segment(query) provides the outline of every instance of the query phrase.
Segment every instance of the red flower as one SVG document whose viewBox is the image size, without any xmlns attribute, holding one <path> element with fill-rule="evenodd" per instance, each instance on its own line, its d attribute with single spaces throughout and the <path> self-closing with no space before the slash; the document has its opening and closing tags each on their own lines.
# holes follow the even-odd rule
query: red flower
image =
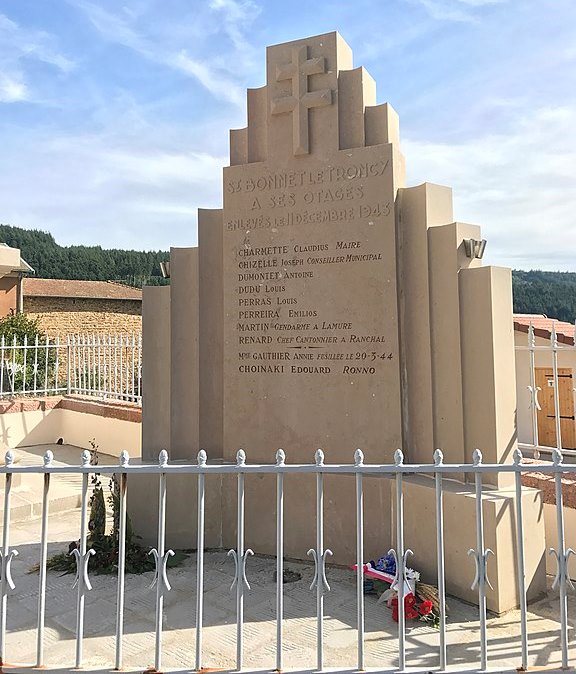
<svg viewBox="0 0 576 674">
<path fill-rule="evenodd" d="M 425 616 L 431 613 L 433 606 L 432 601 L 428 600 L 423 600 L 418 608 L 419 613 L 421 616 Z"/>
<path fill-rule="evenodd" d="M 404 600 L 405 612 L 405 619 L 415 619 L 419 617 L 419 613 L 416 607 L 416 599 L 413 594 L 405 596 Z M 398 622 L 399 615 L 398 608 L 398 597 L 396 596 L 392 598 L 390 603 L 392 608 L 392 617 L 393 621 Z"/>
<path fill-rule="evenodd" d="M 419 615 L 418 610 L 412 607 L 407 607 L 406 610 L 405 614 L 407 619 L 415 619 L 419 617 Z"/>
</svg>

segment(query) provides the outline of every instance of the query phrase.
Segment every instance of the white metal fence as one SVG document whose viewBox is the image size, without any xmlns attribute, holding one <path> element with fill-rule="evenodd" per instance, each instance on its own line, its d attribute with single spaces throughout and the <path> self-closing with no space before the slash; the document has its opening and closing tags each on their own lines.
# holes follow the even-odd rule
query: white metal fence
<svg viewBox="0 0 576 674">
<path fill-rule="evenodd" d="M 522 377 L 527 367 L 529 383 L 526 387 L 529 394 L 530 440 L 520 443 L 520 447 L 525 451 L 531 452 L 535 458 L 539 458 L 541 452 L 549 454 L 553 448 L 563 451 L 567 455 L 576 455 L 575 447 L 567 447 L 563 443 L 561 404 L 560 372 L 559 358 L 567 357 L 566 362 L 571 368 L 576 365 L 576 333 L 572 344 L 563 343 L 559 342 L 555 324 L 552 323 L 550 338 L 547 344 L 538 344 L 533 324 L 528 325 L 527 345 L 516 345 L 517 377 Z M 542 387 L 537 385 L 537 367 L 545 365 L 551 369 L 551 377 L 547 381 L 547 385 L 553 389 L 554 444 L 546 442 L 544 438 L 540 437 L 539 426 L 539 414 L 542 410 L 540 398 L 542 394 Z M 576 388 L 571 388 L 567 402 L 571 412 L 567 421 L 576 424 L 575 415 L 574 394 Z M 527 362 L 522 362 L 518 354 L 528 354 Z M 519 391 L 518 406 L 522 405 L 524 399 Z M 576 369 L 572 372 L 576 376 Z M 538 356 L 543 355 L 543 360 Z"/>
<path fill-rule="evenodd" d="M 520 618 L 521 657 L 516 666 L 523 671 L 530 665 L 530 652 L 524 559 L 524 530 L 521 491 L 521 474 L 531 466 L 525 465 L 518 449 L 511 465 L 483 464 L 480 450 L 475 450 L 473 464 L 444 465 L 441 450 L 434 452 L 434 463 L 427 465 L 404 464 L 402 451 L 396 450 L 394 465 L 365 464 L 362 451 L 356 450 L 352 464 L 325 465 L 323 450 L 317 450 L 314 464 L 287 464 L 284 452 L 278 449 L 275 464 L 247 464 L 244 450 L 238 450 L 236 465 L 208 465 L 205 451 L 199 452 L 196 464 L 169 464 L 167 452 L 161 451 L 157 465 L 130 465 L 127 453 L 123 452 L 117 466 L 90 466 L 90 452 L 84 451 L 80 466 L 54 466 L 52 452 L 46 451 L 43 466 L 21 466 L 14 464 L 12 452 L 8 452 L 0 473 L 6 476 L 1 557 L 0 656 L 2 662 L 13 661 L 16 654 L 6 652 L 6 622 L 9 600 L 8 590 L 16 588 L 11 573 L 11 563 L 17 551 L 10 547 L 11 491 L 13 474 L 32 473 L 44 476 L 39 574 L 37 634 L 37 667 L 45 666 L 44 633 L 46 598 L 48 522 L 50 479 L 53 474 L 82 474 L 79 548 L 74 551 L 77 565 L 76 638 L 75 667 L 83 665 L 84 605 L 86 595 L 91 589 L 87 563 L 94 551 L 87 548 L 88 489 L 90 473 L 119 475 L 119 542 L 116 613 L 115 669 L 123 666 L 126 516 L 129 477 L 140 474 L 156 474 L 159 481 L 159 504 L 157 546 L 152 552 L 156 563 L 155 671 L 161 671 L 164 595 L 171 590 L 167 574 L 167 559 L 174 553 L 165 547 L 167 476 L 171 474 L 188 475 L 197 481 L 197 509 L 189 514 L 197 519 L 196 612 L 193 627 L 195 631 L 195 671 L 211 665 L 204 660 L 203 639 L 204 583 L 205 478 L 210 475 L 235 475 L 237 482 L 237 546 L 227 554 L 234 558 L 235 568 L 233 578 L 236 600 L 236 669 L 243 668 L 244 596 L 250 590 L 246 561 L 252 550 L 245 548 L 245 507 L 244 484 L 246 475 L 276 475 L 276 656 L 269 668 L 283 671 L 284 586 L 284 530 L 290 523 L 284 521 L 284 476 L 288 474 L 308 474 L 316 477 L 315 545 L 308 553 L 316 564 L 312 587 L 316 601 L 317 658 L 308 666 L 321 672 L 324 668 L 324 596 L 330 590 L 326 560 L 331 551 L 324 548 L 324 475 L 351 475 L 355 480 L 356 506 L 356 606 L 357 658 L 348 668 L 362 670 L 365 666 L 365 631 L 363 582 L 364 560 L 364 501 L 363 478 L 368 475 L 384 475 L 395 481 L 395 549 L 390 551 L 396 561 L 396 574 L 393 585 L 398 593 L 398 638 L 396 672 L 411 666 L 406 647 L 405 597 L 407 558 L 413 553 L 404 546 L 404 475 L 409 474 L 426 474 L 435 476 L 435 522 L 436 542 L 440 620 L 437 663 L 440 671 L 450 664 L 450 647 L 446 627 L 443 500 L 446 474 L 463 473 L 474 475 L 476 506 L 476 546 L 467 553 L 475 560 L 476 572 L 472 587 L 478 591 L 478 615 L 480 627 L 480 661 L 458 671 L 477 671 L 489 666 L 488 647 L 490 636 L 487 623 L 486 595 L 488 558 L 492 551 L 486 547 L 482 503 L 483 475 L 498 473 L 514 473 L 516 494 L 515 507 L 516 530 L 509 547 L 516 556 Z M 564 465 L 561 453 L 555 449 L 552 462 L 538 467 L 541 472 L 553 476 L 555 483 L 558 547 L 553 551 L 557 561 L 557 572 L 553 587 L 559 587 L 559 633 L 562 668 L 569 667 L 567 589 L 570 584 L 567 562 L 572 550 L 565 547 L 562 474 L 575 474 L 576 466 Z M 539 662 L 536 670 L 548 670 L 547 663 Z"/>
<path fill-rule="evenodd" d="M 1 337 L 0 342 L 0 398 L 62 394 L 78 394 L 136 402 L 141 402 L 142 335 L 87 335 L 79 334 L 53 338 L 36 336 L 35 341 L 29 342 L 26 335 L 21 343 Z"/>
</svg>

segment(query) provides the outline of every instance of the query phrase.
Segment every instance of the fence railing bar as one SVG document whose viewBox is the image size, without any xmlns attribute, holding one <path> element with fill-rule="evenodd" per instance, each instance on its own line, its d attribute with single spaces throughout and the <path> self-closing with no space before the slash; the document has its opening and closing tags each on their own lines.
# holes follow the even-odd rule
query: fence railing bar
<svg viewBox="0 0 576 674">
<path fill-rule="evenodd" d="M 37 386 L 38 364 L 38 356 L 39 336 L 37 333 L 35 337 L 34 350 L 33 376 L 33 394 L 35 395 L 37 392 Z"/>
<path fill-rule="evenodd" d="M 517 558 L 518 588 L 521 617 L 521 669 L 525 671 L 528 667 L 528 636 L 527 613 L 526 579 L 525 570 L 524 533 L 521 472 L 515 472 L 516 528 Z M 516 465 L 520 466 L 523 459 L 520 449 L 516 449 L 514 453 L 514 461 Z"/>
<path fill-rule="evenodd" d="M 117 395 L 118 393 L 118 336 L 116 335 L 114 339 L 114 350 L 113 348 L 114 356 L 114 394 Z"/>
<path fill-rule="evenodd" d="M 205 506 L 205 478 L 203 472 L 198 472 L 198 497 L 197 520 L 197 558 L 196 581 L 196 617 L 195 615 L 196 629 L 195 670 L 201 672 L 203 665 L 203 630 L 204 572 Z M 198 454 L 197 461 L 200 468 L 206 465 L 207 457 L 205 450 L 200 450 Z"/>
<path fill-rule="evenodd" d="M 151 587 L 156 584 L 155 638 L 155 668 L 156 672 L 161 672 L 162 646 L 162 625 L 164 598 L 164 593 L 171 590 L 167 575 L 167 564 L 169 557 L 174 555 L 173 549 L 165 550 L 165 531 L 166 509 L 166 473 L 164 469 L 168 462 L 168 454 L 166 450 L 162 450 L 159 455 L 159 465 L 162 471 L 159 475 L 159 499 L 157 548 L 149 552 L 154 556 L 156 568 L 154 580 Z M 127 470 L 128 466 L 123 467 Z"/>
<path fill-rule="evenodd" d="M 480 669 L 485 670 L 487 666 L 487 620 L 486 587 L 487 580 L 486 569 L 486 565 L 487 555 L 493 551 L 484 549 L 484 529 L 483 514 L 482 491 L 482 474 L 476 471 L 475 476 L 476 537 L 476 550 L 469 550 L 469 554 L 473 554 L 476 565 L 476 576 L 471 589 L 478 588 L 479 619 L 480 625 L 480 656 L 481 660 Z M 474 464 L 479 467 L 482 462 L 482 454 L 477 448 L 474 452 Z"/>
<path fill-rule="evenodd" d="M 45 345 L 44 356 L 45 360 L 44 375 L 44 393 L 47 394 L 48 390 L 49 363 L 49 339 L 47 335 L 45 337 Z"/>
<path fill-rule="evenodd" d="M 79 382 L 78 393 L 83 394 L 85 391 L 85 369 L 84 346 L 84 340 L 82 335 L 79 335 L 78 340 L 78 358 L 79 378 Z"/>
<path fill-rule="evenodd" d="M 118 671 L 122 668 L 123 656 L 124 609 L 125 591 L 126 535 L 127 505 L 127 473 L 121 472 L 119 478 L 119 494 L 118 525 L 119 529 L 118 550 L 118 575 L 116 612 L 116 650 L 115 667 Z M 128 451 L 122 450 L 120 457 L 120 468 L 122 469 L 128 465 L 129 459 Z"/>
<path fill-rule="evenodd" d="M 539 406 L 538 399 L 538 388 L 536 385 L 535 362 L 535 338 L 534 329 L 532 323 L 530 322 L 528 333 L 528 339 L 530 379 L 530 388 L 531 400 L 530 407 L 532 427 L 532 437 L 534 446 L 537 447 L 539 443 L 538 430 L 538 410 Z M 539 458 L 538 457 L 535 453 L 535 458 Z"/>
<path fill-rule="evenodd" d="M 61 347 L 59 334 L 57 336 L 55 342 L 55 350 L 56 348 L 55 357 L 54 384 L 54 393 L 57 393 L 59 389 L 59 375 L 60 353 L 60 347 Z"/>
<path fill-rule="evenodd" d="M 95 379 L 94 356 L 92 347 L 91 342 L 90 335 L 87 335 L 86 343 L 87 361 L 87 388 L 86 393 L 94 389 Z"/>
<path fill-rule="evenodd" d="M 138 338 L 138 350 L 137 365 L 138 369 L 137 386 L 137 400 L 141 399 L 142 389 L 141 390 L 142 382 L 142 335 L 143 334 L 139 333 Z"/>
<path fill-rule="evenodd" d="M 331 591 L 326 578 L 325 566 L 326 556 L 333 554 L 330 549 L 324 550 L 324 492 L 323 473 L 321 469 L 324 465 L 324 453 L 322 449 L 318 449 L 315 454 L 316 482 L 316 548 L 309 550 L 308 554 L 313 556 L 315 564 L 315 574 L 310 589 L 316 589 L 317 640 L 317 670 L 322 671 L 324 667 L 323 637 L 324 607 L 324 590 Z"/>
<path fill-rule="evenodd" d="M 406 567 L 405 563 L 406 555 L 404 544 L 404 511 L 403 488 L 403 473 L 396 473 L 396 540 L 396 589 L 398 601 L 398 631 L 399 653 L 399 668 L 402 672 L 406 666 L 405 637 L 405 598 L 406 594 L 405 589 Z M 395 453 L 395 460 L 396 466 L 403 464 L 403 454 L 399 448 Z"/>
<path fill-rule="evenodd" d="M 97 334 L 97 366 L 98 374 L 97 389 L 100 395 L 102 390 L 103 385 L 102 376 L 102 355 L 101 340 L 101 336 Z"/>
<path fill-rule="evenodd" d="M 76 372 L 75 368 L 72 368 L 72 349 L 71 345 L 74 338 L 68 335 L 66 345 L 67 374 L 67 393 L 71 394 L 73 388 L 72 377 L 72 371 L 74 374 L 74 387 L 75 385 L 75 378 Z"/>
<path fill-rule="evenodd" d="M 364 670 L 364 507 L 363 478 L 362 473 L 356 472 L 355 478 L 356 484 L 356 577 L 357 603 L 357 636 L 358 640 L 357 649 L 357 669 L 360 671 Z M 362 465 L 364 458 L 363 452 L 358 448 L 354 454 L 355 467 Z"/>
<path fill-rule="evenodd" d="M 8 588 L 14 589 L 14 584 L 11 577 L 11 571 L 10 567 L 12 558 L 18 554 L 17 550 L 10 551 L 9 545 L 10 535 L 12 473 L 7 471 L 6 476 L 4 499 L 3 528 L 1 559 L 1 578 L 0 591 L 1 595 L 0 610 L 0 668 L 6 663 L 6 636 L 7 610 Z M 9 470 L 12 465 L 14 460 L 14 453 L 10 450 L 6 453 L 5 460 L 5 465 Z"/>
<path fill-rule="evenodd" d="M 447 664 L 446 623 L 445 577 L 444 522 L 443 497 L 443 485 L 442 474 L 436 470 L 435 477 L 436 517 L 437 549 L 437 572 L 438 592 L 439 610 L 440 614 L 439 618 L 440 622 L 439 629 L 439 652 L 440 670 L 445 671 Z M 436 449 L 434 453 L 435 466 L 436 468 L 443 463 L 443 455 L 441 449 Z"/>
<path fill-rule="evenodd" d="M 289 464 L 277 468 L 274 464 L 252 464 L 243 466 L 242 472 L 249 474 L 276 474 L 276 472 L 306 474 L 353 474 L 357 471 L 365 475 L 392 477 L 399 473 L 406 474 L 432 474 L 436 471 L 443 474 L 466 473 L 475 474 L 514 473 L 519 469 L 512 464 L 483 464 L 479 466 L 472 464 L 443 464 L 439 467 L 432 464 L 404 464 L 400 466 L 385 464 L 364 464 L 357 468 L 348 464 L 334 464 L 319 466 L 304 464 Z M 83 469 L 79 467 L 62 465 L 56 468 L 21 465 L 17 464 L 8 469 L 0 464 L 0 475 L 8 472 L 19 473 L 40 473 L 44 472 L 78 474 L 90 472 L 89 468 Z M 197 464 L 175 463 L 164 467 L 167 474 L 198 474 L 200 471 Z M 208 465 L 201 470 L 207 474 L 237 474 L 239 469 L 235 464 L 225 463 L 216 465 Z M 154 464 L 143 463 L 126 466 L 126 472 L 135 474 L 158 473 L 157 468 Z M 557 470 L 552 464 L 538 464 L 538 473 L 555 474 Z M 99 465 L 98 472 L 102 474 L 112 474 L 117 472 L 117 466 Z M 564 465 L 562 472 L 573 472 Z"/>
<path fill-rule="evenodd" d="M 284 542 L 284 477 L 282 473 L 278 473 L 276 481 L 276 669 L 279 673 L 283 668 L 283 610 Z M 283 450 L 279 449 L 276 454 L 276 466 L 285 465 L 285 454 Z"/>
<path fill-rule="evenodd" d="M 558 344 L 555 323 L 552 324 L 551 336 L 553 363 L 553 376 L 554 398 L 554 407 L 556 436 L 556 447 L 558 450 L 562 450 L 561 414 L 560 406 L 559 389 L 558 364 L 558 355 L 557 348 Z"/>
<path fill-rule="evenodd" d="M 81 356 L 81 338 L 78 334 L 76 341 L 74 352 L 76 361 L 75 364 L 76 386 L 74 392 L 78 394 L 82 393 L 82 370 L 83 366 Z"/>
<path fill-rule="evenodd" d="M 131 365 L 131 386 L 130 393 L 133 398 L 135 391 L 135 382 L 136 352 L 136 347 L 135 336 L 132 332 L 131 349 L 132 360 Z"/>
<path fill-rule="evenodd" d="M 120 354 L 119 358 L 120 362 L 119 368 L 120 374 L 120 396 L 122 396 L 124 389 L 124 379 L 123 358 L 124 352 L 123 337 L 124 336 L 120 335 Z"/>
<path fill-rule="evenodd" d="M 568 669 L 568 624 L 567 585 L 572 586 L 568 570 L 568 563 L 570 556 L 575 552 L 570 548 L 566 551 L 565 544 L 565 535 L 562 486 L 562 464 L 563 458 L 560 450 L 553 450 L 553 462 L 556 469 L 555 478 L 555 491 L 558 549 L 551 548 L 549 552 L 555 555 L 557 563 L 557 574 L 551 589 L 554 589 L 559 586 L 560 624 L 560 630 L 562 669 Z"/>
<path fill-rule="evenodd" d="M 236 570 L 234 583 L 236 587 L 236 669 L 241 670 L 243 666 L 243 633 L 244 611 L 244 588 L 250 589 L 245 576 L 245 568 L 246 558 L 248 554 L 253 554 L 252 550 L 244 550 L 244 543 L 245 535 L 244 531 L 245 521 L 245 503 L 244 474 L 241 470 L 245 464 L 246 456 L 241 448 L 237 453 L 237 465 L 240 469 L 237 475 L 237 547 L 234 555 Z"/>
<path fill-rule="evenodd" d="M 16 348 L 17 340 L 14 334 L 13 341 L 12 355 L 11 384 L 11 392 L 13 396 L 15 394 L 16 380 L 16 374 L 17 370 L 16 368 L 17 364 L 16 357 Z"/>
<path fill-rule="evenodd" d="M 108 365 L 110 350 L 108 341 L 110 336 L 105 336 L 103 339 L 103 385 L 103 389 L 102 394 L 105 396 L 104 390 L 105 392 L 109 385 L 109 369 Z"/>
<path fill-rule="evenodd" d="M 26 389 L 27 360 L 28 344 L 28 338 L 27 334 L 24 335 L 23 344 L 24 348 L 23 349 L 23 355 L 22 378 L 22 393 L 25 393 Z"/>
<path fill-rule="evenodd" d="M 82 482 L 80 536 L 80 548 L 72 551 L 76 558 L 77 570 L 76 580 L 77 588 L 76 636 L 76 668 L 81 668 L 83 659 L 83 643 L 85 600 L 85 595 L 86 591 L 92 589 L 88 577 L 88 565 L 90 556 L 96 554 L 93 549 L 87 550 L 87 542 L 88 492 L 89 472 L 84 472 L 82 478 Z M 90 453 L 87 449 L 82 454 L 82 466 L 91 470 L 94 468 L 90 466 Z"/>
<path fill-rule="evenodd" d="M 43 477 L 44 484 L 43 490 L 40 553 L 39 576 L 38 612 L 37 633 L 37 653 L 36 668 L 44 667 L 44 644 L 45 614 L 47 559 L 48 524 L 49 506 L 50 474 L 45 473 Z M 51 465 L 53 458 L 53 454 L 51 450 L 47 450 L 44 456 L 44 465 Z"/>
</svg>

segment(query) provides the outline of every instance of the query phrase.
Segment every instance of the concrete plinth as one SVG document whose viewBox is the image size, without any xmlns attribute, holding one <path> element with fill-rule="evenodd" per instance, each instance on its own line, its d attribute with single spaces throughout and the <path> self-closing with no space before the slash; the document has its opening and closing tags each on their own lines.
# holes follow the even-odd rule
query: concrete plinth
<svg viewBox="0 0 576 674">
<path fill-rule="evenodd" d="M 188 474 L 176 475 L 167 475 L 166 544 L 166 548 L 181 549 L 197 549 L 197 476 Z M 131 518 L 134 532 L 140 537 L 143 545 L 157 547 L 159 475 L 130 475 L 128 483 L 128 511 Z M 218 475 L 207 475 L 205 479 L 205 549 L 222 548 L 222 514 L 221 499 L 222 477 Z"/>
<path fill-rule="evenodd" d="M 514 489 L 483 490 L 484 545 L 496 553 L 488 558 L 488 576 L 494 589 L 487 588 L 487 605 L 489 610 L 502 613 L 518 606 L 519 598 L 517 583 L 517 556 Z M 468 549 L 476 549 L 476 506 L 474 486 L 444 479 L 444 523 L 446 592 L 473 603 L 478 603 L 478 591 L 470 589 L 475 573 L 474 557 L 468 556 Z M 437 559 L 435 490 L 433 477 L 415 476 L 404 479 L 404 545 L 415 553 L 409 560 L 409 565 L 421 572 L 423 581 L 437 584 Z M 540 490 L 523 487 L 522 491 L 524 528 L 526 585 L 528 600 L 535 600 L 546 592 L 544 510 Z"/>
</svg>

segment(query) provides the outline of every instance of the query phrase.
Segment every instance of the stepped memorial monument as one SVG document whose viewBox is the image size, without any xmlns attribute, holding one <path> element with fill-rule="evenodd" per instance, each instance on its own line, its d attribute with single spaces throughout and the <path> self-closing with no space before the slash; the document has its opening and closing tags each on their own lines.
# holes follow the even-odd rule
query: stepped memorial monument
<svg viewBox="0 0 576 674">
<path fill-rule="evenodd" d="M 473 450 L 480 447 L 486 463 L 510 463 L 516 444 L 516 394 L 510 269 L 482 265 L 483 243 L 479 226 L 454 221 L 450 188 L 428 183 L 406 188 L 397 112 L 387 103 L 377 104 L 375 82 L 363 67 L 353 68 L 351 49 L 337 32 L 268 47 L 266 55 L 266 85 L 247 92 L 247 127 L 230 131 L 230 165 L 223 169 L 223 208 L 198 210 L 198 247 L 171 249 L 169 287 L 145 287 L 143 306 L 143 460 L 156 463 L 159 450 L 167 448 L 171 461 L 195 462 L 199 448 L 207 451 L 209 461 L 235 463 L 237 449 L 244 448 L 249 463 L 274 463 L 277 448 L 283 448 L 289 463 L 313 463 L 315 450 L 322 447 L 328 463 L 352 463 L 355 448 L 362 448 L 366 463 L 392 463 L 395 450 L 402 447 L 406 463 L 432 464 L 434 448 L 442 448 L 445 463 L 471 463 Z M 514 485 L 505 475 L 484 476 L 483 507 L 486 545 L 496 553 L 489 562 L 488 608 L 501 612 L 518 604 L 514 555 Z M 475 487 L 460 473 L 445 481 L 446 591 L 475 602 L 478 594 L 470 589 L 475 565 L 466 552 L 475 546 Z M 434 478 L 405 476 L 405 544 L 415 552 L 411 564 L 433 581 L 436 571 Z M 325 544 L 334 551 L 334 563 L 349 564 L 355 560 L 355 485 L 351 476 L 326 475 L 325 480 Z M 285 556 L 304 559 L 315 538 L 315 477 L 289 474 L 285 479 Z M 394 545 L 394 481 L 383 476 L 365 477 L 365 559 L 375 559 Z M 275 476 L 251 475 L 246 478 L 246 545 L 258 553 L 275 554 Z M 211 476 L 206 482 L 207 513 L 206 544 L 210 547 L 234 547 L 236 520 L 235 476 Z M 196 520 L 196 479 L 185 476 L 169 476 L 167 542 L 173 547 L 194 548 Z M 544 525 L 540 492 L 523 489 L 529 598 L 544 591 Z M 154 541 L 157 512 L 157 479 L 135 479 L 129 500 L 135 529 Z"/>
</svg>

